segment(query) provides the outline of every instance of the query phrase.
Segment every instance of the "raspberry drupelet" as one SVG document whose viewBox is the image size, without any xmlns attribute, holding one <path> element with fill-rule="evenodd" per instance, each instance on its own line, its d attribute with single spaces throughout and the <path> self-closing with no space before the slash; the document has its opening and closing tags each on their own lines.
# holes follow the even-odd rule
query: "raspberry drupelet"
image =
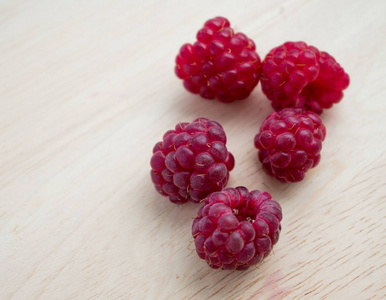
<svg viewBox="0 0 386 300">
<path fill-rule="evenodd" d="M 320 160 L 320 152 L 322 148 L 322 142 L 325 138 L 326 134 L 326 129 L 318 115 L 313 112 L 307 111 L 301 109 L 287 108 L 277 112 L 271 113 L 264 121 L 260 128 L 259 133 L 255 136 L 254 143 L 258 150 L 258 157 L 261 162 L 265 172 L 283 182 L 297 182 L 303 180 L 307 171 L 311 168 L 317 166 Z"/>
<path fill-rule="evenodd" d="M 302 108 L 321 114 L 323 110 L 330 108 L 341 100 L 343 96 L 343 90 L 347 88 L 350 81 L 349 76 L 334 58 L 326 52 L 321 52 L 317 48 L 310 46 L 303 42 L 287 42 L 282 45 L 271 50 L 262 62 L 261 81 L 263 91 L 272 102 L 272 106 L 276 110 L 290 107 L 295 108 Z"/>
<path fill-rule="evenodd" d="M 277 201 L 273 200 L 270 194 L 256 190 L 249 192 L 247 188 L 243 187 L 237 187 L 235 188 L 227 188 L 219 192 L 215 192 L 209 195 L 205 200 L 205 205 L 200 208 L 197 216 L 193 221 L 192 232 L 196 249 L 198 256 L 206 261 L 211 268 L 218 269 L 227 269 L 246 270 L 251 266 L 260 263 L 271 251 L 273 246 L 277 243 L 281 229 L 282 211 L 280 205 Z"/>
<path fill-rule="evenodd" d="M 165 133 L 163 137 L 163 141 L 156 143 L 153 149 L 153 154 L 150 163 L 152 168 L 150 173 L 152 181 L 156 189 L 161 195 L 168 196 L 171 202 L 182 204 L 189 201 L 198 203 L 211 192 L 218 191 L 225 187 L 229 177 L 229 172 L 234 168 L 234 156 L 227 150 L 226 143 L 226 135 L 221 125 L 215 121 L 212 121 L 205 118 L 197 118 L 192 123 L 185 122 L 177 124 L 174 130 L 170 130 Z"/>
<path fill-rule="evenodd" d="M 217 17 L 207 21 L 204 25 L 198 32 L 196 36 L 197 40 L 194 44 L 185 44 L 181 47 L 176 59 L 176 63 L 175 72 L 178 77 L 183 80 L 184 87 L 189 91 L 195 94 L 200 94 L 203 98 L 210 99 L 217 99 L 222 102 L 230 102 L 236 100 L 241 100 L 247 98 L 258 82 L 261 62 L 259 55 L 255 51 L 255 43 L 243 33 L 234 33 L 228 20 L 222 17 Z"/>
</svg>

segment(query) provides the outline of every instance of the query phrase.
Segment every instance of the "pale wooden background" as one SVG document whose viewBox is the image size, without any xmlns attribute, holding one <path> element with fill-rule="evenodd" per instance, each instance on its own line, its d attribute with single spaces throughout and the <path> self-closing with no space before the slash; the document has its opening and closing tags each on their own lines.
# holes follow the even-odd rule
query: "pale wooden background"
<svg viewBox="0 0 386 300">
<path fill-rule="evenodd" d="M 2 0 L 0 6 L 0 299 L 320 299 L 384 299 L 386 276 L 385 240 L 386 144 L 385 40 L 386 34 L 386 1 L 254 1 L 98 1 L 30 1 Z M 253 146 L 253 138 L 266 115 L 273 110 L 258 86 L 248 100 L 228 105 L 203 100 L 186 92 L 173 72 L 175 54 L 184 42 L 193 41 L 196 32 L 205 20 L 218 15 L 227 17 L 236 29 L 245 33 L 254 40 L 262 58 L 272 48 L 288 40 L 302 40 L 332 54 L 352 77 L 343 102 L 321 115 L 328 130 L 320 165 L 308 173 L 304 181 L 297 184 L 282 184 L 266 176 L 262 171 Z M 282 235 L 272 255 L 260 266 L 244 272 L 211 270 L 191 249 L 190 225 L 199 206 L 191 204 L 180 206 L 173 205 L 154 191 L 149 178 L 149 162 L 153 144 L 178 121 L 190 121 L 199 116 L 211 118 L 222 123 L 228 135 L 229 147 L 237 161 L 228 186 L 244 185 L 250 189 L 264 189 L 282 204 L 284 215 Z"/>
</svg>

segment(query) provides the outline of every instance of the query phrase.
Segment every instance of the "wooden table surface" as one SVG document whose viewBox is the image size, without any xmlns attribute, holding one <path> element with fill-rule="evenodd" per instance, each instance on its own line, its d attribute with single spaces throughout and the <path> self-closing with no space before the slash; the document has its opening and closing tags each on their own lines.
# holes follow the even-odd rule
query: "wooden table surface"
<svg viewBox="0 0 386 300">
<path fill-rule="evenodd" d="M 386 1 L 300 1 L 185 1 L 29 1 L 1 0 L 0 5 L 0 294 L 0 299 L 371 299 L 386 299 L 385 217 L 386 171 L 385 73 Z M 283 184 L 265 175 L 257 159 L 253 139 L 261 123 L 272 110 L 259 85 L 247 100 L 229 104 L 204 100 L 185 91 L 173 72 L 175 55 L 182 44 L 194 40 L 196 32 L 206 20 L 217 15 L 227 16 L 236 30 L 242 31 L 255 41 L 260 56 L 264 57 L 270 49 L 288 40 L 302 40 L 332 54 L 351 76 L 351 83 L 342 102 L 321 115 L 327 129 L 320 165 L 307 173 L 305 180 L 296 184 Z M 259 266 L 244 272 L 212 270 L 194 252 L 190 232 L 191 222 L 200 205 L 176 206 L 155 192 L 149 177 L 151 150 L 164 132 L 180 121 L 190 121 L 199 116 L 211 118 L 223 124 L 228 137 L 228 147 L 237 159 L 228 186 L 244 185 L 250 189 L 264 189 L 282 204 L 284 216 L 281 237 L 272 254 Z"/>
</svg>

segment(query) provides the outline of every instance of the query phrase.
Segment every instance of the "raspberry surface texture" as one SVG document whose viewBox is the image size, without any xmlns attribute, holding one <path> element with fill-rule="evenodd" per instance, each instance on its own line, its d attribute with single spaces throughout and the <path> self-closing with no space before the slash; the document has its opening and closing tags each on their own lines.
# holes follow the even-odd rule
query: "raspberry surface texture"
<svg viewBox="0 0 386 300">
<path fill-rule="evenodd" d="M 210 99 L 216 98 L 222 102 L 230 102 L 236 100 L 241 100 L 247 98 L 258 82 L 261 63 L 260 56 L 256 53 L 254 42 L 242 33 L 235 33 L 231 27 L 229 21 L 222 17 L 217 17 L 207 21 L 202 28 L 198 31 L 196 36 L 197 40 L 194 44 L 185 44 L 181 47 L 176 59 L 175 73 L 183 82 L 184 87 L 193 94 L 200 94 L 203 98 Z"/>
<path fill-rule="evenodd" d="M 320 160 L 320 152 L 322 148 L 322 142 L 325 138 L 326 134 L 326 129 L 318 115 L 313 112 L 300 109 L 287 108 L 277 112 L 271 113 L 264 121 L 260 128 L 259 133 L 255 136 L 254 143 L 258 150 L 258 157 L 262 164 L 264 171 L 268 174 L 275 177 L 283 182 L 297 182 L 303 180 L 307 171 L 311 168 L 317 166 Z"/>
<path fill-rule="evenodd" d="M 262 89 L 268 98 L 272 101 L 272 105 L 275 110 L 291 107 L 294 108 L 302 108 L 321 114 L 323 110 L 330 108 L 341 100 L 343 96 L 343 90 L 347 88 L 350 81 L 349 76 L 334 58 L 326 52 L 321 52 L 317 48 L 310 46 L 303 42 L 287 42 L 282 45 L 271 50 L 267 55 L 262 63 L 261 79 Z"/>
<path fill-rule="evenodd" d="M 192 232 L 196 249 L 198 256 L 206 261 L 210 267 L 215 269 L 244 270 L 261 262 L 271 251 L 273 247 L 278 241 L 281 229 L 282 211 L 280 205 L 277 201 L 273 200 L 270 194 L 256 190 L 249 192 L 247 188 L 243 187 L 237 187 L 235 188 L 227 188 L 219 192 L 215 192 L 209 195 L 205 200 L 205 205 L 200 208 L 197 216 L 193 221 Z"/>
<path fill-rule="evenodd" d="M 205 118 L 199 118 L 190 123 L 186 122 L 181 122 L 176 125 L 174 130 L 170 130 L 165 133 L 162 141 L 155 144 L 150 163 L 152 168 L 150 173 L 152 181 L 156 189 L 161 195 L 168 196 L 171 201 L 178 204 L 182 204 L 189 201 L 198 203 L 207 196 L 211 192 L 218 191 L 226 186 L 229 176 L 229 172 L 234 168 L 234 156 L 227 150 L 226 143 L 226 135 L 221 125 L 215 121 L 212 121 Z"/>
</svg>

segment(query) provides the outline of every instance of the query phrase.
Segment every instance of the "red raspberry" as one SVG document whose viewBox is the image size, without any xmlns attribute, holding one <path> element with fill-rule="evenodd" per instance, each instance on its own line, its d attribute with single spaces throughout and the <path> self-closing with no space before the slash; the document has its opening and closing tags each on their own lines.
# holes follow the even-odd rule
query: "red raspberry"
<svg viewBox="0 0 386 300">
<path fill-rule="evenodd" d="M 322 143 L 326 134 L 326 129 L 318 115 L 313 112 L 307 111 L 301 109 L 287 108 L 277 112 L 271 113 L 264 121 L 260 128 L 260 132 L 254 138 L 255 147 L 259 149 L 258 155 L 259 159 L 262 163 L 264 171 L 270 175 L 275 177 L 283 182 L 297 182 L 302 180 L 305 176 L 305 172 L 309 169 L 317 166 L 320 160 L 320 152 L 322 148 Z"/>
<path fill-rule="evenodd" d="M 250 192 L 244 187 L 238 187 L 234 188 L 227 188 L 219 192 L 215 192 L 211 194 L 206 198 L 204 206 L 199 209 L 197 217 L 193 220 L 192 230 L 197 254 L 201 258 L 206 260 L 210 267 L 214 268 L 243 270 L 247 269 L 251 266 L 259 263 L 269 254 L 273 246 L 277 243 L 281 229 L 282 212 L 280 205 L 277 201 L 273 200 L 270 194 L 256 190 Z"/>
<path fill-rule="evenodd" d="M 349 84 L 349 76 L 330 54 L 324 52 L 320 52 L 317 48 L 310 46 L 303 42 L 287 42 L 282 45 L 271 50 L 262 63 L 261 81 L 263 91 L 272 102 L 272 106 L 276 111 L 286 107 L 303 108 L 319 114 L 326 108 L 331 108 L 334 103 L 338 103 L 343 97 L 343 90 L 347 88 Z"/>
<path fill-rule="evenodd" d="M 184 44 L 181 48 L 176 60 L 175 74 L 184 81 L 184 85 L 187 90 L 195 94 L 200 94 L 203 98 L 212 99 L 216 98 L 222 102 L 246 99 L 257 84 L 259 79 L 258 75 L 261 62 L 260 58 L 255 51 L 255 46 L 254 42 L 242 33 L 234 33 L 228 20 L 222 17 L 217 17 L 207 21 L 202 29 L 199 30 L 196 36 L 198 40 L 193 44 Z"/>
<path fill-rule="evenodd" d="M 157 191 L 164 196 L 169 196 L 170 201 L 178 204 L 182 204 L 189 201 L 198 203 L 202 199 L 212 192 L 221 190 L 227 183 L 229 176 L 229 172 L 234 168 L 234 156 L 226 149 L 226 135 L 221 125 L 215 121 L 211 121 L 205 118 L 199 118 L 190 123 L 179 123 L 175 126 L 175 130 L 170 130 L 165 133 L 163 137 L 163 141 L 159 142 L 154 146 L 151 161 L 151 178 Z"/>
</svg>

